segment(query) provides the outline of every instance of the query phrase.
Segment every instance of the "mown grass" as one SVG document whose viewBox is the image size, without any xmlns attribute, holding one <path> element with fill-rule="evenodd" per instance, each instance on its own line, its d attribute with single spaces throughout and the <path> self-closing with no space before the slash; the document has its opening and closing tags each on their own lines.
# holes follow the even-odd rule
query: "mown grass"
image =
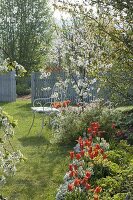
<svg viewBox="0 0 133 200">
<path fill-rule="evenodd" d="M 54 200 L 57 190 L 59 186 L 62 182 L 63 177 L 67 169 L 68 164 L 69 160 L 68 155 L 68 151 L 73 147 L 69 146 L 60 146 L 56 144 L 51 144 L 50 141 L 53 136 L 50 129 L 47 127 L 44 128 L 41 136 L 38 135 L 38 133 L 41 128 L 41 119 L 39 114 L 37 117 L 34 126 L 31 131 L 29 135 L 27 135 L 30 126 L 32 121 L 32 113 L 30 108 L 31 104 L 30 105 L 30 100 L 17 100 L 16 102 L 10 103 L 1 103 L 0 106 L 2 106 L 4 110 L 14 117 L 14 119 L 18 119 L 18 124 L 15 130 L 15 135 L 12 142 L 16 149 L 20 149 L 26 158 L 26 160 L 20 163 L 17 168 L 17 172 L 15 176 L 7 178 L 7 182 L 2 191 L 3 196 L 8 197 L 8 200 Z"/>
</svg>

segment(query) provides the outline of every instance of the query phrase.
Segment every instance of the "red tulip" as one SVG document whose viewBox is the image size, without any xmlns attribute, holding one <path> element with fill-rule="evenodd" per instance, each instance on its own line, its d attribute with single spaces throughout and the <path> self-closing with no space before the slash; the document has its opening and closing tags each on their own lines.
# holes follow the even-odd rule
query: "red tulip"
<svg viewBox="0 0 133 200">
<path fill-rule="evenodd" d="M 104 152 L 104 151 L 101 147 L 100 152 L 102 155 Z"/>
<path fill-rule="evenodd" d="M 98 186 L 97 186 L 94 191 L 94 193 L 100 193 L 102 190 L 102 188 Z"/>
<path fill-rule="evenodd" d="M 78 168 L 78 167 L 75 163 L 74 168 L 76 171 Z"/>
<path fill-rule="evenodd" d="M 81 153 L 82 158 L 83 157 L 85 152 L 83 151 L 85 150 L 81 150 L 80 155 Z"/>
<path fill-rule="evenodd" d="M 90 141 L 86 139 L 85 142 L 85 146 L 90 146 L 91 145 L 91 141 Z"/>
<path fill-rule="evenodd" d="M 75 140 L 79 143 L 83 143 L 81 142 L 83 141 L 81 136 L 77 139 L 79 140 Z"/>
<path fill-rule="evenodd" d="M 74 152 L 72 152 L 74 151 L 70 152 L 70 156 L 71 160 L 74 159 Z"/>
<path fill-rule="evenodd" d="M 93 130 L 97 128 L 98 130 L 100 126 L 98 122 L 94 122 L 90 124 L 92 125 L 90 126 L 94 129 Z"/>
<path fill-rule="evenodd" d="M 93 154 L 93 157 L 97 157 L 98 155 L 98 150 L 95 150 Z"/>
<path fill-rule="evenodd" d="M 89 127 L 88 129 L 88 133 L 91 133 L 92 131 L 93 130 Z"/>
<path fill-rule="evenodd" d="M 116 127 L 115 123 L 112 124 L 112 129 L 115 129 Z"/>
<path fill-rule="evenodd" d="M 107 155 L 105 153 L 103 156 L 103 159 L 107 159 Z"/>
<path fill-rule="evenodd" d="M 74 186 L 79 186 L 80 184 L 80 179 L 76 178 L 74 181 Z"/>
<path fill-rule="evenodd" d="M 86 177 L 88 177 L 88 180 L 91 176 L 91 172 L 90 171 L 86 171 Z"/>
<path fill-rule="evenodd" d="M 92 136 L 90 136 L 89 139 L 89 141 L 93 142 L 92 141 Z"/>
<path fill-rule="evenodd" d="M 85 187 L 87 191 L 88 190 L 91 188 L 91 185 L 87 183 L 86 183 Z"/>
<path fill-rule="evenodd" d="M 79 153 L 76 154 L 76 158 L 78 161 L 81 157 L 81 154 Z"/>
<path fill-rule="evenodd" d="M 84 142 L 80 143 L 80 149 L 82 149 L 82 151 L 84 147 L 83 143 Z"/>
<path fill-rule="evenodd" d="M 73 165 L 71 164 L 69 164 L 69 170 L 72 171 L 73 169 Z"/>
<path fill-rule="evenodd" d="M 93 159 L 94 158 L 93 153 L 89 153 L 90 158 Z"/>
<path fill-rule="evenodd" d="M 99 150 L 100 149 L 100 145 L 98 143 L 97 145 L 96 143 L 95 148 Z"/>
<path fill-rule="evenodd" d="M 88 151 L 89 154 L 92 153 L 92 146 L 91 146 Z"/>
<path fill-rule="evenodd" d="M 85 176 L 81 181 L 81 184 L 85 186 L 88 180 L 88 177 Z"/>
<path fill-rule="evenodd" d="M 93 136 L 95 137 L 97 132 L 96 131 L 92 131 Z"/>
<path fill-rule="evenodd" d="M 68 190 L 71 191 L 74 189 L 74 185 L 72 184 L 68 184 Z"/>
<path fill-rule="evenodd" d="M 70 171 L 69 176 L 70 177 L 74 177 L 75 176 L 75 172 L 74 171 Z"/>
<path fill-rule="evenodd" d="M 96 127 L 93 127 L 93 131 L 97 132 L 98 131 L 98 127 L 94 126 Z"/>
</svg>

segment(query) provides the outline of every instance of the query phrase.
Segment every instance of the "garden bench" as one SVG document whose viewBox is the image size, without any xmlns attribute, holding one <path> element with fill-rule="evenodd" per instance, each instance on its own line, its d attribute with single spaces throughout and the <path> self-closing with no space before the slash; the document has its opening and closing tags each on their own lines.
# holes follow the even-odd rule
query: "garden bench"
<svg viewBox="0 0 133 200">
<path fill-rule="evenodd" d="M 65 102 L 64 97 L 65 99 L 64 91 L 63 91 L 55 85 L 53 88 L 51 96 L 48 98 L 38 98 L 33 101 L 33 107 L 32 105 L 31 109 L 33 113 L 33 118 L 32 123 L 28 132 L 28 134 L 29 134 L 34 124 L 36 115 L 38 113 L 42 114 L 42 122 L 41 129 L 40 133 L 41 133 L 43 129 L 46 124 L 45 121 L 45 117 L 49 116 L 49 125 L 50 123 L 50 118 L 55 116 L 61 114 L 62 110 L 64 107 L 66 108 L 70 102 L 71 101 L 67 100 Z M 55 96 L 55 92 L 57 94 L 58 92 L 58 95 L 59 96 Z"/>
</svg>

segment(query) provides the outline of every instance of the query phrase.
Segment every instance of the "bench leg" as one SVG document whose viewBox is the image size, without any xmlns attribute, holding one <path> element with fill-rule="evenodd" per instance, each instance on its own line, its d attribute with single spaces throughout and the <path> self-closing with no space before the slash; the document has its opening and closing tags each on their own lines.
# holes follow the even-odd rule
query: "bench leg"
<svg viewBox="0 0 133 200">
<path fill-rule="evenodd" d="M 39 135 L 43 134 L 42 133 L 42 129 L 43 131 L 44 126 L 46 126 L 45 119 L 45 115 L 43 115 L 42 118 L 41 131 L 40 129 Z"/>
<path fill-rule="evenodd" d="M 30 132 L 34 124 L 35 118 L 35 111 L 33 114 L 33 118 L 32 123 L 29 130 L 27 135 L 29 135 Z"/>
</svg>

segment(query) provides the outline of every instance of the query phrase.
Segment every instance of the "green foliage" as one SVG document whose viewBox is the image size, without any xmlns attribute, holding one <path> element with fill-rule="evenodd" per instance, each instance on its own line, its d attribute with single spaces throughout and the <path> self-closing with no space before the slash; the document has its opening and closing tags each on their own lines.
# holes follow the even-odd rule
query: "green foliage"
<svg viewBox="0 0 133 200">
<path fill-rule="evenodd" d="M 1 38 L 0 43 L 3 50 L 2 55 L 4 60 L 8 55 L 12 60 L 16 60 L 19 63 L 24 66 L 28 73 L 34 70 L 36 71 L 40 66 L 41 60 L 43 55 L 45 57 L 47 53 L 48 49 L 51 39 L 51 26 L 50 12 L 48 6 L 47 0 L 31 0 L 33 1 L 27 0 L 23 1 L 17 0 L 16 1 L 10 0 L 11 1 L 5 0 L 0 2 L 0 11 L 1 9 L 0 16 L 1 20 L 0 27 L 0 32 Z M 42 47 L 45 46 L 45 48 Z"/>
<path fill-rule="evenodd" d="M 94 171 L 95 177 L 92 177 L 93 184 L 94 182 L 94 181 L 104 177 L 105 178 L 111 175 L 114 175 L 121 172 L 120 166 L 117 164 L 109 160 L 105 160 L 107 159 L 103 160 L 99 159 L 100 160 L 94 160 L 94 165 L 95 163 L 94 167 Z"/>
<path fill-rule="evenodd" d="M 87 193 L 85 192 L 81 192 L 79 190 L 69 193 L 67 193 L 65 200 L 90 200 L 90 198 L 89 198 Z"/>
<path fill-rule="evenodd" d="M 127 139 L 127 140 L 129 144 L 133 144 L 133 114 L 132 107 L 125 107 L 125 110 L 124 108 L 120 108 L 124 111 L 121 111 L 119 110 L 121 109 L 116 109 L 121 112 L 120 113 L 119 121 L 118 119 L 117 124 L 116 128 L 118 128 L 118 129 L 123 131 L 123 135 L 117 138 L 119 140 L 123 139 Z"/>
<path fill-rule="evenodd" d="M 97 184 L 99 184 L 103 189 L 104 191 L 105 189 L 106 193 L 110 193 L 111 196 L 112 194 L 112 196 L 117 193 L 121 191 L 118 190 L 120 190 L 121 182 L 123 181 L 120 177 L 119 180 L 117 176 L 117 178 L 115 177 L 108 176 L 105 178 L 103 178 L 98 181 L 97 180 Z"/>
<path fill-rule="evenodd" d="M 25 83 L 21 84 L 17 84 L 16 89 L 16 91 L 17 95 L 21 95 L 19 96 L 24 95 L 29 95 L 31 91 L 30 88 L 29 89 Z"/>
<path fill-rule="evenodd" d="M 122 112 L 121 109 L 110 109 L 106 107 L 102 107 L 99 103 L 95 106 L 93 105 L 84 109 L 84 111 L 80 113 L 77 108 L 74 109 L 78 111 L 73 112 L 73 108 L 71 111 L 71 106 L 67 112 L 67 109 L 61 117 L 59 117 L 55 118 L 55 122 L 56 126 L 54 128 L 54 135 L 57 142 L 63 142 L 68 143 L 75 140 L 80 136 L 81 132 L 84 132 L 89 126 L 91 122 L 98 121 L 100 124 L 100 130 L 102 135 L 106 140 L 114 143 L 114 138 L 117 142 L 123 139 L 127 140 L 129 144 L 133 144 L 133 119 L 132 106 L 131 109 L 125 106 L 125 110 L 128 110 L 128 112 Z M 122 131 L 122 135 L 117 135 L 117 131 Z M 112 123 L 115 123 L 115 129 L 112 128 Z"/>
<path fill-rule="evenodd" d="M 114 194 L 113 200 L 122 200 L 126 198 L 127 194 L 123 193 L 119 193 L 115 195 Z"/>
<path fill-rule="evenodd" d="M 102 131 L 103 137 L 108 141 L 112 139 L 114 137 L 115 133 L 113 129 L 112 128 L 112 123 L 115 122 L 115 123 L 119 122 L 119 118 L 121 117 L 121 112 L 106 108 L 99 105 L 90 107 L 87 108 L 82 112 L 81 113 L 77 111 L 73 112 L 70 107 L 68 111 L 66 110 L 62 116 L 55 118 L 55 124 L 58 126 L 55 126 L 54 131 L 54 135 L 57 141 L 59 142 L 63 142 L 68 143 L 68 142 L 76 140 L 81 134 L 81 132 L 84 132 L 89 127 L 90 123 L 96 121 L 100 123 L 100 131 Z M 77 109 L 76 107 L 75 110 Z"/>
<path fill-rule="evenodd" d="M 107 166 L 114 172 L 107 177 L 97 180 L 97 184 L 98 184 L 103 188 L 102 199 L 103 200 L 104 200 L 104 196 L 107 192 L 110 197 L 109 199 L 114 199 L 112 200 L 118 199 L 122 199 L 128 195 L 131 197 L 132 197 L 133 193 L 133 182 L 132 184 L 133 176 L 132 177 L 133 164 L 132 155 L 133 151 L 133 147 L 127 144 L 126 141 L 122 141 L 116 146 L 115 144 L 115 149 L 111 151 L 108 152 L 108 158 L 110 165 Z"/>
<path fill-rule="evenodd" d="M 77 139 L 79 135 L 80 135 L 83 130 L 81 126 L 80 125 L 80 115 L 75 112 L 71 111 L 67 111 L 65 112 L 64 112 L 62 116 L 56 117 L 54 120 L 54 126 L 53 128 L 55 140 L 60 143 L 61 142 L 66 143 L 70 143 Z"/>
</svg>

